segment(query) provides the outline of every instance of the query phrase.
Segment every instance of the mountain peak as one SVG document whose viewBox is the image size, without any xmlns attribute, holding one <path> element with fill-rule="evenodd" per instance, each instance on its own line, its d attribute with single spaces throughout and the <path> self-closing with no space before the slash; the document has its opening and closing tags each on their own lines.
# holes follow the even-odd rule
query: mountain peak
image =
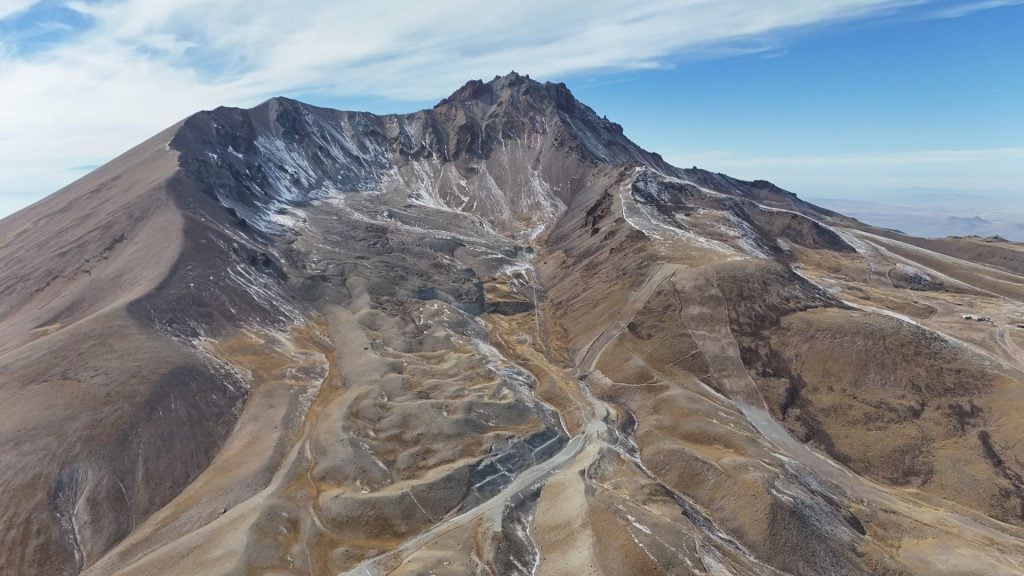
<svg viewBox="0 0 1024 576">
<path fill-rule="evenodd" d="M 446 98 L 440 101 L 435 108 L 450 104 L 464 102 L 480 102 L 490 105 L 504 98 L 528 99 L 537 102 L 553 102 L 558 109 L 568 112 L 573 111 L 579 103 L 564 83 L 540 82 L 513 70 L 504 76 L 498 75 L 488 82 L 477 79 L 469 81 Z"/>
<path fill-rule="evenodd" d="M 505 82 L 511 84 L 521 84 L 532 80 L 528 74 L 520 74 L 514 70 L 511 70 L 507 75 L 495 75 L 494 79 L 490 82 L 496 83 Z"/>
<path fill-rule="evenodd" d="M 1024 254 L 1017 246 L 979 239 L 914 239 L 825 212 L 768 183 L 675 167 L 630 141 L 617 126 L 574 98 L 566 87 L 515 74 L 470 82 L 437 109 L 390 115 L 334 110 L 279 97 L 251 109 L 221 108 L 193 115 L 49 198 L 0 222 L 0 512 L 4 533 L 0 574 L 163 576 L 258 571 L 375 575 L 393 570 L 459 576 L 479 566 L 491 573 L 669 574 L 685 563 L 747 574 L 947 574 L 950 557 L 966 557 L 975 574 L 1017 576 L 1024 553 L 1019 415 L 1024 413 L 1024 363 L 1012 348 L 1024 297 Z"/>
</svg>

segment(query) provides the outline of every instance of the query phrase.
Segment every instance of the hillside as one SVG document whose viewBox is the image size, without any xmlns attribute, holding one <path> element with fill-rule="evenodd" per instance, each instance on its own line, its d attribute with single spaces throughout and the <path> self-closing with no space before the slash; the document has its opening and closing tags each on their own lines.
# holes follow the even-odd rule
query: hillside
<svg viewBox="0 0 1024 576">
<path fill-rule="evenodd" d="M 811 205 L 772 184 L 671 165 L 627 139 L 622 128 L 575 99 L 566 87 L 515 74 L 470 82 L 430 109 L 402 116 L 336 111 L 277 97 L 251 109 L 220 108 L 195 114 L 43 201 L 0 222 L 0 537 L 0 573 L 94 575 L 247 574 L 605 574 L 1017 574 L 1024 569 L 1024 454 L 1019 424 L 1024 408 L 1024 282 L 1015 245 L 913 239 Z"/>
</svg>

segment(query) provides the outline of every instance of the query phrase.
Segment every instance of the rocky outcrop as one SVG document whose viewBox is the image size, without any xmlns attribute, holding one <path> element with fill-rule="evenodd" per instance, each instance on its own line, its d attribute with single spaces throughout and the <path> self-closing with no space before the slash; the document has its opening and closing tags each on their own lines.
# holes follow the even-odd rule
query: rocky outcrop
<svg viewBox="0 0 1024 576">
<path fill-rule="evenodd" d="M 672 166 L 628 140 L 622 128 L 575 99 L 567 87 L 515 74 L 469 83 L 430 109 L 403 116 L 342 112 L 278 97 L 249 110 L 222 108 L 197 114 L 40 204 L 0 223 L 0 527 L 0 573 L 108 574 L 253 573 L 298 574 L 1011 574 L 1024 552 L 1016 417 L 1024 407 L 1015 336 L 948 320 L 962 301 L 999 320 L 1012 304 L 986 290 L 1012 295 L 1012 266 L 996 274 L 875 233 L 768 183 Z"/>
</svg>

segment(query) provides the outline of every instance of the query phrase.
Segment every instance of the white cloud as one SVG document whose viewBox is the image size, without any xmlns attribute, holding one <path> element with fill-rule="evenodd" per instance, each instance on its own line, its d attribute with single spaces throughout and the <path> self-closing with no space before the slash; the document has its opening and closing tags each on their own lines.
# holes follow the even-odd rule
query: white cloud
<svg viewBox="0 0 1024 576">
<path fill-rule="evenodd" d="M 41 0 L 0 0 L 0 20 L 4 19 L 24 11 L 40 1 Z"/>
<path fill-rule="evenodd" d="M 982 0 L 973 2 L 965 2 L 936 11 L 932 16 L 936 18 L 958 18 L 967 16 L 981 11 L 1019 5 L 1024 4 L 1024 0 Z"/>
<path fill-rule="evenodd" d="M 677 54 L 726 47 L 732 42 L 756 40 L 786 30 L 870 15 L 920 3 L 916 0 L 762 0 L 754 9 L 747 0 L 653 0 L 643 3 L 614 0 L 527 0 L 485 3 L 469 0 L 411 1 L 337 0 L 109 0 L 87 2 L 76 0 L 67 5 L 93 21 L 93 26 L 61 43 L 26 53 L 0 49 L 0 195 L 48 192 L 69 179 L 67 168 L 107 159 L 192 112 L 218 105 L 250 105 L 278 93 L 301 93 L 335 97 L 366 96 L 415 101 L 440 98 L 470 78 L 485 78 L 514 69 L 544 79 L 597 70 L 636 69 L 660 66 Z M 0 17 L 28 8 L 30 0 L 0 0 Z"/>
</svg>

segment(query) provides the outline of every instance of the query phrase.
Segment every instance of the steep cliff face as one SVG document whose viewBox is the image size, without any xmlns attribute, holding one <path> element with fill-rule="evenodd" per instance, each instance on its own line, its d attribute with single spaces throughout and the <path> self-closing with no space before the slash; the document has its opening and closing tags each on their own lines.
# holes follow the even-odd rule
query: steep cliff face
<svg viewBox="0 0 1024 576">
<path fill-rule="evenodd" d="M 1015 282 L 1014 273 L 956 261 L 801 201 L 773 184 L 671 166 L 627 139 L 620 128 L 575 99 L 566 87 L 513 75 L 470 82 L 428 111 L 386 116 L 329 110 L 278 97 L 249 110 L 222 108 L 194 115 L 58 194 L 0 223 L 0 402 L 1 573 L 117 574 L 1012 574 L 1024 556 L 1018 445 L 1024 341 L 1005 328 L 957 324 L 958 306 L 973 306 L 1004 323 L 1022 304 L 987 287 Z M 900 289 L 901 277 L 928 278 Z"/>
</svg>

